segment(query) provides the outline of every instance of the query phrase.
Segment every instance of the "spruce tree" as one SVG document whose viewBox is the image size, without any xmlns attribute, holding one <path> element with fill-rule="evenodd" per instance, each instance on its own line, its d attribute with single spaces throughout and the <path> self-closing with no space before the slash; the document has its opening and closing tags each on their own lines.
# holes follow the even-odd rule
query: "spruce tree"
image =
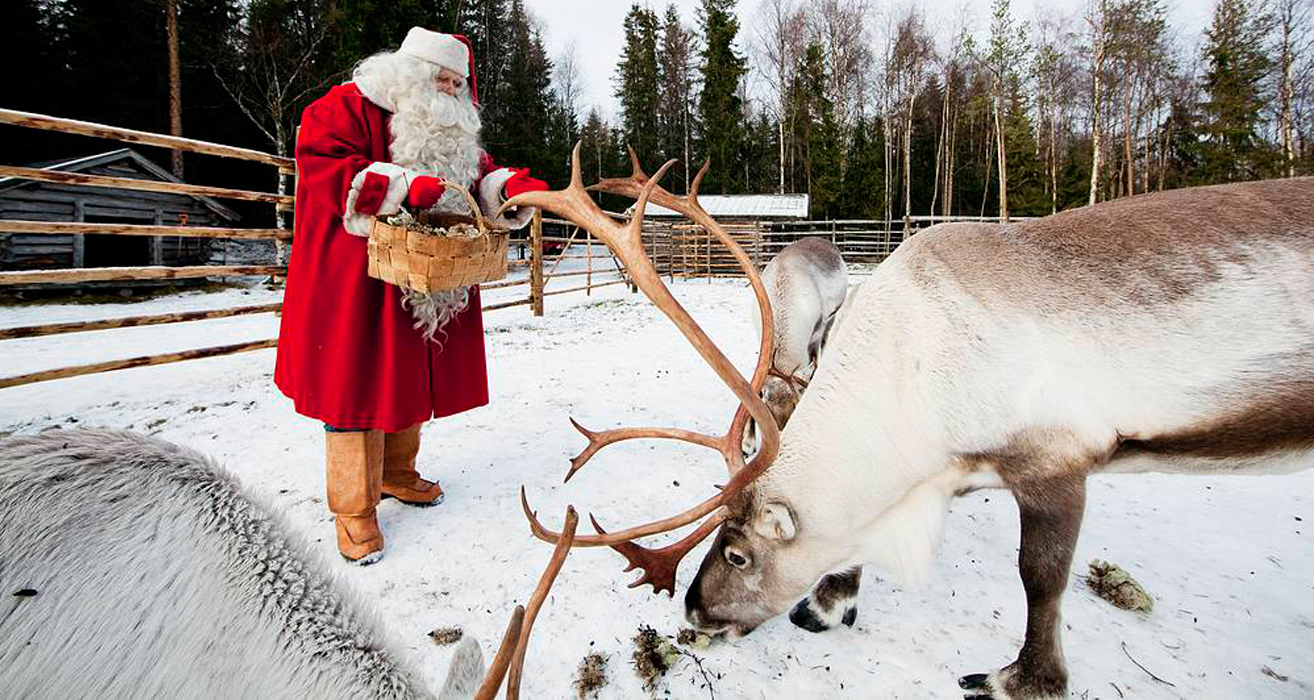
<svg viewBox="0 0 1314 700">
<path fill-rule="evenodd" d="M 68 84 L 69 76 L 59 56 L 62 39 L 59 9 L 39 0 L 13 0 L 0 5 L 0 38 L 12 58 L 4 61 L 3 73 L 6 90 L 5 107 L 55 116 L 66 116 L 67 92 L 60 87 Z M 20 164 L 49 159 L 55 149 L 63 149 L 66 142 L 70 149 L 78 147 L 73 137 L 25 128 L 0 126 L 0 137 L 5 144 L 5 158 L 7 162 Z M 22 61 L 12 59 L 21 55 Z"/>
<path fill-rule="evenodd" d="M 549 153 L 547 142 L 554 130 L 549 114 L 551 65 L 538 32 L 532 29 L 522 0 L 512 0 L 510 14 L 507 20 L 510 26 L 510 39 L 505 60 L 505 70 L 500 88 L 502 101 L 508 103 L 495 112 L 485 111 L 483 136 L 487 149 L 499 163 L 520 167 L 529 167 L 537 173 L 549 174 L 556 154 Z"/>
<path fill-rule="evenodd" d="M 743 191 L 742 176 L 736 177 L 744 139 L 744 109 L 738 93 L 740 82 L 747 71 L 745 59 L 735 52 L 734 42 L 740 26 L 734 12 L 735 0 L 701 0 L 700 23 L 703 34 L 702 92 L 698 101 L 701 131 L 701 152 L 711 159 L 712 166 L 703 183 L 703 191 L 710 193 L 730 193 Z"/>
<path fill-rule="evenodd" d="M 1008 89 L 1008 106 L 1005 112 L 1004 128 L 1007 159 L 1010 212 L 1025 216 L 1042 216 L 1049 213 L 1049 204 L 1046 200 L 1044 164 L 1040 158 L 1027 101 L 1017 76 L 1013 76 Z"/>
<path fill-rule="evenodd" d="M 1265 48 L 1267 34 L 1271 28 L 1271 17 L 1248 0 L 1219 0 L 1214 12 L 1212 24 L 1205 34 L 1204 58 L 1208 68 L 1201 85 L 1207 97 L 1200 107 L 1202 119 L 1201 132 L 1205 140 L 1201 164 L 1193 181 L 1200 184 L 1230 182 L 1256 179 L 1270 172 L 1276 156 L 1259 135 L 1265 105 L 1264 80 L 1273 63 Z"/>
<path fill-rule="evenodd" d="M 66 0 L 64 4 L 66 33 L 63 55 L 70 74 L 64 88 L 71 97 L 59 116 L 160 133 L 168 133 L 169 118 L 164 8 L 160 0 Z M 121 42 L 129 39 L 132 45 L 129 51 Z"/>
<path fill-rule="evenodd" d="M 449 14 L 450 0 L 337 0 L 333 13 L 335 20 L 335 43 L 334 60 L 340 70 L 345 72 L 361 60 L 378 52 L 395 49 L 402 41 L 411 27 L 418 26 L 434 29 L 441 18 Z"/>
<path fill-rule="evenodd" d="M 653 12 L 634 4 L 624 21 L 625 43 L 615 74 L 615 95 L 619 100 L 621 112 L 621 125 L 626 141 L 644 161 L 657 160 L 661 155 L 659 148 L 659 130 L 653 127 L 658 117 L 658 94 L 659 80 L 657 58 L 657 36 L 658 18 Z"/>
<path fill-rule="evenodd" d="M 835 215 L 842 182 L 844 140 L 841 128 L 836 118 L 833 104 L 825 94 L 826 76 L 824 51 L 818 43 L 810 44 L 800 61 L 788 94 L 790 110 L 794 117 L 791 137 L 795 148 L 796 172 L 796 191 L 802 190 L 810 195 L 810 217 L 825 218 Z"/>
<path fill-rule="evenodd" d="M 452 11 L 456 16 L 454 31 L 470 38 L 474 52 L 477 86 L 485 124 L 503 122 L 503 111 L 514 108 L 514 104 L 508 104 L 503 87 L 504 79 L 511 50 L 511 35 L 514 29 L 515 17 L 509 17 L 508 0 L 456 0 L 458 8 Z M 523 6 L 518 16 L 524 17 Z"/>
<path fill-rule="evenodd" d="M 696 108 L 693 102 L 693 34 L 683 25 L 675 5 L 668 5 L 662 25 L 658 62 L 660 77 L 658 108 L 659 149 L 663 159 L 678 159 L 682 161 L 676 169 L 680 177 L 673 177 L 666 187 L 673 192 L 682 193 L 699 166 L 692 151 L 694 130 L 693 117 Z"/>
<path fill-rule="evenodd" d="M 884 209 L 883 172 L 882 150 L 883 146 L 879 120 L 868 121 L 860 116 L 854 124 L 847 154 L 836 215 L 844 218 L 867 219 L 877 219 L 883 216 Z"/>
</svg>

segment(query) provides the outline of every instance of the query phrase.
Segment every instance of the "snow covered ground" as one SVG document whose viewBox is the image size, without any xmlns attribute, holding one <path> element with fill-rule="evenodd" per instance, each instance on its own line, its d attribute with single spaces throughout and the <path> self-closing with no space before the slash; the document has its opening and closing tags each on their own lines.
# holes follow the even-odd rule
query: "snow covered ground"
<svg viewBox="0 0 1314 700">
<path fill-rule="evenodd" d="M 568 503 L 614 527 L 673 513 L 709 495 L 725 473 L 719 457 L 690 446 L 648 442 L 615 445 L 598 456 L 569 486 L 561 483 L 569 458 L 585 444 L 566 421 L 571 415 L 586 426 L 677 425 L 715 433 L 725 429 L 734 401 L 673 328 L 640 297 L 617 285 L 588 296 L 580 293 L 548 298 L 546 317 L 533 319 L 525 306 L 486 315 L 492 405 L 426 426 L 420 460 L 421 471 L 442 479 L 448 500 L 435 510 L 408 509 L 388 500 L 379 511 L 389 548 L 382 563 L 345 574 L 376 602 L 387 625 L 436 688 L 441 682 L 452 647 L 436 647 L 425 633 L 454 625 L 479 639 L 490 656 L 514 605 L 526 600 L 551 551 L 529 536 L 516 495 L 523 483 L 545 523 L 558 525 Z M 1074 698 L 1291 698 L 1314 694 L 1314 472 L 1284 477 L 1105 476 L 1091 480 L 1088 511 L 1065 604 L 1064 639 Z M 668 675 L 657 695 L 678 698 L 959 698 L 956 680 L 963 673 L 988 671 L 1011 661 L 1021 641 L 1026 606 L 1014 563 L 1018 539 L 1017 509 L 1003 492 L 980 492 L 956 502 L 933 580 L 920 591 L 900 590 L 871 569 L 865 573 L 857 626 L 816 636 L 777 618 L 745 639 L 697 652 L 706 675 L 685 658 Z M 274 350 L 0 389 L 0 433 L 93 426 L 140 430 L 205 451 L 260 491 L 339 568 L 323 496 L 322 428 L 297 414 L 271 383 Z M 630 665 L 631 639 L 642 624 L 672 635 L 683 625 L 681 602 L 626 588 L 621 558 L 607 550 L 577 550 L 570 556 L 535 627 L 525 674 L 524 697 L 568 698 L 579 661 L 591 651 L 607 656 L 609 681 L 598 698 L 646 697 Z M 0 374 L 8 376 L 57 366 L 274 337 L 278 320 L 268 315 L 0 342 Z M 269 302 L 278 295 L 257 286 L 108 306 L 0 307 L 0 327 Z M 676 282 L 675 293 L 742 367 L 750 367 L 756 346 L 741 281 Z M 1095 557 L 1127 568 L 1157 599 L 1152 615 L 1122 612 L 1092 595 L 1080 577 Z M 702 547 L 680 568 L 680 596 L 701 559 Z"/>
</svg>

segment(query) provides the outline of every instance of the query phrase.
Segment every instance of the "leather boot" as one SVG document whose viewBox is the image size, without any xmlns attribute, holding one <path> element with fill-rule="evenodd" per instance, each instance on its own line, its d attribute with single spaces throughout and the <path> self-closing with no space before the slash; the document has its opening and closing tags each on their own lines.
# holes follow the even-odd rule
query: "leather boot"
<svg viewBox="0 0 1314 700">
<path fill-rule="evenodd" d="M 379 430 L 358 432 L 326 432 L 327 489 L 328 507 L 335 516 L 335 526 L 339 550 L 344 559 L 362 566 L 372 564 L 383 557 L 384 540 L 377 523 L 376 508 L 381 496 L 384 436 Z"/>
<path fill-rule="evenodd" d="M 382 492 L 383 498 L 394 498 L 405 504 L 420 507 L 428 507 L 441 503 L 444 495 L 438 483 L 421 478 L 415 466 L 420 443 L 420 432 L 421 424 L 400 432 L 386 434 L 384 440 L 384 458 Z"/>
</svg>

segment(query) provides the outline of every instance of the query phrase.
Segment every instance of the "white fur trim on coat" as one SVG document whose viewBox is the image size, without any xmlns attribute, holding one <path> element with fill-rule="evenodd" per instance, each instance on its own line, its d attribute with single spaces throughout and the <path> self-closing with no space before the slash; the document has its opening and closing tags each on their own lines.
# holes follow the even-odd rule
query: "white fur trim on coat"
<svg viewBox="0 0 1314 700">
<path fill-rule="evenodd" d="M 470 57 L 468 47 L 453 35 L 440 33 L 413 26 L 397 51 L 412 56 L 451 70 L 464 78 L 469 78 Z"/>
<path fill-rule="evenodd" d="M 377 215 L 390 215 L 398 212 L 408 193 L 410 182 L 415 178 L 414 174 L 395 164 L 380 162 L 374 162 L 357 174 L 353 180 L 345 202 L 344 226 L 348 233 L 364 237 L 369 236 L 374 216 L 355 211 L 356 201 L 367 173 L 377 173 L 389 178 L 387 191 Z"/>
<path fill-rule="evenodd" d="M 509 168 L 501 168 L 485 175 L 479 186 L 480 203 L 486 216 L 496 224 L 505 225 L 512 229 L 519 229 L 528 224 L 532 217 L 535 209 L 531 207 L 520 207 L 513 216 L 495 217 L 496 213 L 506 200 L 504 188 L 506 184 L 515 172 Z"/>
</svg>

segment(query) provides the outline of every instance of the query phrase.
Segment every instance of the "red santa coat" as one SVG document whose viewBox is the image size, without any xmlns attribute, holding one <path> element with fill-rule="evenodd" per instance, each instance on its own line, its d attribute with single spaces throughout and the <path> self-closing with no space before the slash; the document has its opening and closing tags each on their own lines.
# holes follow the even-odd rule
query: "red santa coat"
<svg viewBox="0 0 1314 700">
<path fill-rule="evenodd" d="M 342 224 L 347 195 L 354 177 L 373 162 L 390 162 L 389 112 L 367 100 L 353 83 L 336 86 L 304 111 L 295 154 L 298 171 L 294 241 L 285 291 L 274 381 L 300 413 L 338 428 L 400 431 L 434 417 L 445 417 L 489 403 L 479 288 L 471 287 L 469 306 L 445 325 L 432 343 L 413 328 L 414 318 L 400 304 L 400 289 L 367 276 L 367 238 L 348 233 Z M 491 159 L 484 158 L 481 177 L 492 169 Z"/>
</svg>

